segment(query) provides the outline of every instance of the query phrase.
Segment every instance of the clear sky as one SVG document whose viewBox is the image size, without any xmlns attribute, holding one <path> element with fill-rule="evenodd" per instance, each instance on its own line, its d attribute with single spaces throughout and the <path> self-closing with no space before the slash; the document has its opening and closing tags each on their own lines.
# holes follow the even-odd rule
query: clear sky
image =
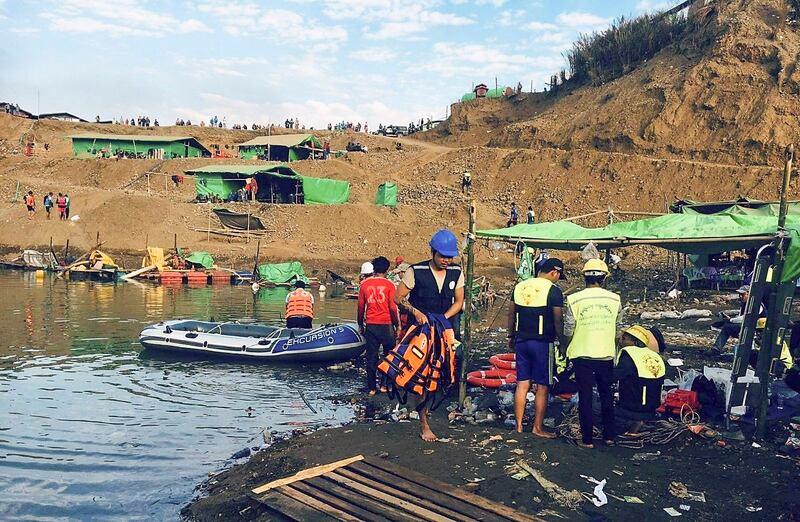
<svg viewBox="0 0 800 522">
<path fill-rule="evenodd" d="M 615 18 L 675 5 L 680 0 L 335 0 L 231 1 L 205 0 L 0 0 L 0 101 L 11 101 L 32 112 L 69 112 L 87 119 L 149 116 L 167 124 L 179 117 L 198 123 L 215 115 L 229 123 L 278 122 L 296 116 L 303 125 L 320 127 L 338 121 L 406 124 L 421 117 L 444 118 L 447 106 L 478 83 L 508 85 L 541 90 L 547 78 L 564 67 L 563 53 L 578 34 L 600 30 Z"/>
</svg>

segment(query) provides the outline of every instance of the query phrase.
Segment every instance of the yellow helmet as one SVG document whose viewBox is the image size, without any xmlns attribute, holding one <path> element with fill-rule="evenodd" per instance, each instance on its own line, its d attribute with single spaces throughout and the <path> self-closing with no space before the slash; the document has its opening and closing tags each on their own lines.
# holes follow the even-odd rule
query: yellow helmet
<svg viewBox="0 0 800 522">
<path fill-rule="evenodd" d="M 627 334 L 634 338 L 638 340 L 646 347 L 649 343 L 649 338 L 650 336 L 648 330 L 644 327 L 640 325 L 632 325 L 632 326 L 622 331 Z"/>
<path fill-rule="evenodd" d="M 766 318 L 759 318 L 756 323 L 756 328 L 757 330 L 761 330 L 765 329 L 767 320 Z"/>
<path fill-rule="evenodd" d="M 595 276 L 600 275 L 608 275 L 609 271 L 608 267 L 605 262 L 600 259 L 591 259 L 587 261 L 582 270 L 582 273 L 585 275 Z"/>
</svg>

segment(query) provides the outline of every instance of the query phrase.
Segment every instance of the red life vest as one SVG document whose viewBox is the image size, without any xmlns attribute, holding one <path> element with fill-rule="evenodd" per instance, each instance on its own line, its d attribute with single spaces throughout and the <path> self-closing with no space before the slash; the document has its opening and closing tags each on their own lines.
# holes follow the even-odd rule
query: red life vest
<svg viewBox="0 0 800 522">
<path fill-rule="evenodd" d="M 56 200 L 57 207 L 61 209 L 66 208 L 66 198 L 62 196 L 58 196 Z"/>
<path fill-rule="evenodd" d="M 301 288 L 298 288 L 288 294 L 288 300 L 286 306 L 286 317 L 304 317 L 313 318 L 313 295 Z"/>
<path fill-rule="evenodd" d="M 25 199 L 25 204 L 28 206 L 34 206 L 35 204 L 35 199 L 33 195 L 26 195 L 24 199 Z"/>
</svg>

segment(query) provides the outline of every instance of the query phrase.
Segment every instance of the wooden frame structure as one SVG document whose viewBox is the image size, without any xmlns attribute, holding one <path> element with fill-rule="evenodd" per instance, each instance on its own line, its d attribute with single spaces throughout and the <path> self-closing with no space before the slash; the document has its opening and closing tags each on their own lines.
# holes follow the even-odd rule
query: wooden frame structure
<svg viewBox="0 0 800 522">
<path fill-rule="evenodd" d="M 293 476 L 277 480 L 253 489 L 250 497 L 286 518 L 299 521 L 332 521 L 461 522 L 477 520 L 493 522 L 542 522 L 542 519 L 530 516 L 503 505 L 430 478 L 422 474 L 381 459 L 359 455 L 329 464 L 303 470 Z"/>
</svg>

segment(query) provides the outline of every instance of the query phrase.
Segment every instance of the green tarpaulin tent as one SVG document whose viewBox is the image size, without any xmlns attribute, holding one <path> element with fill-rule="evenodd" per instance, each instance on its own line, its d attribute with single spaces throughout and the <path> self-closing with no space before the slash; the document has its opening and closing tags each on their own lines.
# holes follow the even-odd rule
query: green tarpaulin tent
<svg viewBox="0 0 800 522">
<path fill-rule="evenodd" d="M 580 250 L 591 241 L 600 248 L 611 248 L 638 245 L 652 245 L 687 254 L 709 254 L 756 247 L 772 242 L 777 229 L 777 217 L 723 214 L 716 215 L 670 214 L 653 218 L 612 224 L 601 228 L 585 228 L 571 222 L 561 221 L 529 225 L 524 224 L 502 229 L 477 231 L 477 237 L 523 242 L 529 246 L 567 250 Z M 792 281 L 800 277 L 800 216 L 789 215 L 786 222 L 787 233 L 791 239 L 784 271 L 784 281 Z"/>
<path fill-rule="evenodd" d="M 395 207 L 397 206 L 397 184 L 390 182 L 385 182 L 379 186 L 375 200 L 375 204 L 384 206 Z"/>
<path fill-rule="evenodd" d="M 255 177 L 259 187 L 257 198 L 260 201 L 283 203 L 295 202 L 290 195 L 295 193 L 296 182 L 302 183 L 303 200 L 305 204 L 343 204 L 349 201 L 350 183 L 346 181 L 312 177 L 300 175 L 287 165 L 274 163 L 258 165 L 213 165 L 185 171 L 194 176 L 197 196 L 213 196 L 226 201 L 232 193 L 244 187 L 245 181 L 248 177 Z M 277 192 L 273 193 L 276 199 L 270 199 L 268 177 L 283 181 Z"/>
<path fill-rule="evenodd" d="M 297 280 L 308 281 L 301 263 L 296 261 L 286 263 L 270 264 L 262 264 L 258 266 L 257 272 L 260 280 L 267 281 L 276 284 L 292 283 Z"/>
<path fill-rule="evenodd" d="M 777 217 L 779 213 L 779 203 L 753 200 L 742 199 L 728 202 L 716 202 L 698 203 L 683 201 L 676 202 L 671 206 L 671 210 L 678 213 L 691 214 L 718 215 L 722 214 L 764 216 L 770 216 Z M 787 205 L 787 210 L 789 215 L 800 215 L 800 202 L 796 201 L 790 201 Z"/>
<path fill-rule="evenodd" d="M 185 261 L 194 265 L 199 265 L 207 269 L 214 267 L 214 259 L 208 252 L 196 251 L 197 252 L 192 252 L 189 256 L 185 257 Z"/>
</svg>

